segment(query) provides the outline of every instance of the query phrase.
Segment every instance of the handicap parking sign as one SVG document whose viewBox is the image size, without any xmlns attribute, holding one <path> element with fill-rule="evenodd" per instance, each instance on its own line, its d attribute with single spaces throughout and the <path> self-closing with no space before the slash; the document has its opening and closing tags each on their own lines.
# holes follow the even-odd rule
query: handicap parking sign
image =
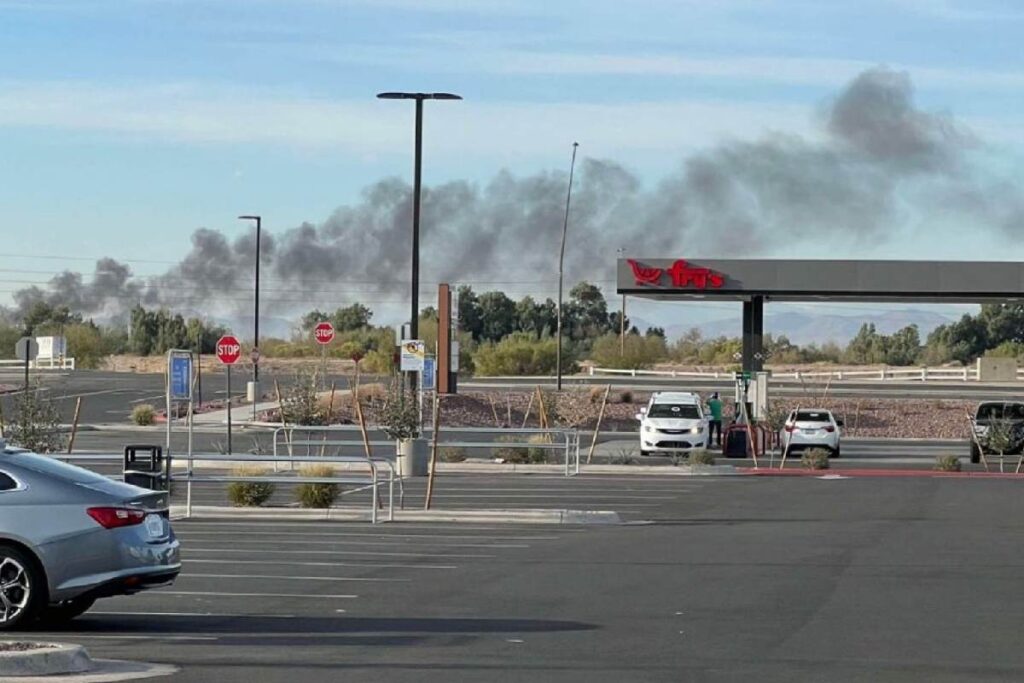
<svg viewBox="0 0 1024 683">
<path fill-rule="evenodd" d="M 168 356 L 168 376 L 169 398 L 173 401 L 190 401 L 192 397 L 192 358 L 189 352 L 175 352 L 171 351 Z"/>
</svg>

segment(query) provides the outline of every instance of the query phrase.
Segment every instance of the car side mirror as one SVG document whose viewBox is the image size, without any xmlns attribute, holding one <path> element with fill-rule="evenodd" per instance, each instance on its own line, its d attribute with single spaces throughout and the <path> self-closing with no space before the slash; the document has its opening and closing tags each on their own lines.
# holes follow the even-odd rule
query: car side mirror
<svg viewBox="0 0 1024 683">
<path fill-rule="evenodd" d="M 637 420 L 642 420 L 646 415 L 647 411 L 646 407 L 641 407 L 635 416 Z"/>
<path fill-rule="evenodd" d="M 841 418 L 836 418 L 836 423 L 838 427 L 844 427 L 845 425 L 845 420 Z"/>
</svg>

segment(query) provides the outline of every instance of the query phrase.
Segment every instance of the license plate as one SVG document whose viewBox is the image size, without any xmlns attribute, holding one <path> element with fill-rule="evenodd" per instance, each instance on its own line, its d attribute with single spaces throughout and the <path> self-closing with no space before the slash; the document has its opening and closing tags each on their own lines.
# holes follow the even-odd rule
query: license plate
<svg viewBox="0 0 1024 683">
<path fill-rule="evenodd" d="M 164 533 L 164 525 L 163 518 L 158 515 L 151 514 L 146 517 L 145 524 L 148 534 L 150 538 L 160 538 Z"/>
</svg>

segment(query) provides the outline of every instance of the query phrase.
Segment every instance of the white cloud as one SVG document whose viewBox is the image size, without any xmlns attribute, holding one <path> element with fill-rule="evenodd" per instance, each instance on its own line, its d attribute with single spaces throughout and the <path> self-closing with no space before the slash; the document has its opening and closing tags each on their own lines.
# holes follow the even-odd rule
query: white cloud
<svg viewBox="0 0 1024 683">
<path fill-rule="evenodd" d="M 359 154 L 408 153 L 412 133 L 412 103 L 381 102 L 368 95 L 367 100 L 330 100 L 264 91 L 189 84 L 133 87 L 85 84 L 0 82 L 0 126 L 88 132 L 147 139 L 205 144 L 271 144 L 310 150 L 341 149 Z M 500 152 L 503 157 L 525 158 L 559 149 L 575 139 L 586 145 L 589 154 L 598 156 L 620 152 L 660 150 L 704 145 L 724 137 L 751 137 L 766 131 L 808 132 L 811 112 L 804 106 L 754 102 L 687 100 L 667 102 L 577 103 L 471 102 L 427 103 L 425 122 L 427 145 L 475 157 L 484 157 Z"/>
</svg>

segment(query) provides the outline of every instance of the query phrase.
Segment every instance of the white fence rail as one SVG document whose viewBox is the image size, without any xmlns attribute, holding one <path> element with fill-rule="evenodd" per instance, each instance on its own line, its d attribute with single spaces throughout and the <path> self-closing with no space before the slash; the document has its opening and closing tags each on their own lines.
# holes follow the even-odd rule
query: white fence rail
<svg viewBox="0 0 1024 683">
<path fill-rule="evenodd" d="M 771 372 L 771 380 L 818 381 L 836 380 L 869 381 L 978 381 L 978 370 L 973 367 L 954 368 L 932 367 L 914 367 L 910 368 L 887 368 L 864 370 L 856 370 Z M 641 377 L 674 377 L 690 379 L 732 379 L 735 373 L 723 371 L 713 371 L 639 370 L 589 367 L 590 376 L 603 375 Z M 1017 369 L 1017 380 L 1024 380 L 1024 369 Z"/>
<path fill-rule="evenodd" d="M 75 370 L 75 358 L 49 358 L 47 359 L 39 359 L 29 362 L 29 370 Z M 0 360 L 0 370 L 4 369 L 21 370 L 24 368 L 24 361 L 15 359 L 8 359 L 4 360 Z"/>
</svg>

